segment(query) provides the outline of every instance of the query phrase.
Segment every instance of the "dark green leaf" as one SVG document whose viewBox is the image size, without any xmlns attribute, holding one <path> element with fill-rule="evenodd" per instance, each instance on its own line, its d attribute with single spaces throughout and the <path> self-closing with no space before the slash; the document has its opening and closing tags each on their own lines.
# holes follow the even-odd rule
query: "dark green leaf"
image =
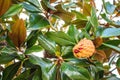
<svg viewBox="0 0 120 80">
<path fill-rule="evenodd" d="M 91 39 L 91 37 L 89 33 L 84 29 L 80 29 L 82 30 L 82 34 L 86 37 L 84 38 Z"/>
<path fill-rule="evenodd" d="M 75 26 L 71 25 L 70 24 L 67 34 L 68 32 L 69 36 L 71 36 L 77 43 L 79 41 L 79 37 L 78 37 L 80 32 L 79 32 Z"/>
<path fill-rule="evenodd" d="M 1 17 L 3 18 L 7 18 L 15 15 L 19 13 L 22 9 L 23 8 L 21 4 L 14 4 L 14 5 L 10 7 L 6 13 Z"/>
<path fill-rule="evenodd" d="M 42 73 L 42 80 L 55 80 L 56 74 L 56 65 L 49 60 L 48 59 L 44 59 L 36 56 L 31 55 L 33 56 L 30 56 L 30 62 L 41 67 Z"/>
<path fill-rule="evenodd" d="M 42 35 L 39 35 L 38 40 L 41 46 L 46 50 L 53 54 L 55 53 L 55 46 L 56 46 L 54 42 L 49 40 L 50 39 L 47 39 L 44 35 L 40 34 Z"/>
<path fill-rule="evenodd" d="M 33 76 L 32 80 L 42 80 L 42 75 L 41 77 L 42 74 L 40 69 L 37 69 L 35 72 L 34 76 Z"/>
<path fill-rule="evenodd" d="M 69 54 L 72 52 L 73 46 L 66 46 L 68 47 L 64 46 L 63 46 L 61 50 L 62 53 L 61 56 L 71 55 Z"/>
<path fill-rule="evenodd" d="M 36 42 L 38 38 L 38 34 L 39 36 L 38 31 L 32 31 L 27 38 L 26 42 L 27 40 L 27 48 L 29 48 L 33 46 Z"/>
<path fill-rule="evenodd" d="M 28 80 L 28 79 L 30 75 L 30 69 L 28 70 L 26 70 L 23 72 L 16 78 L 13 80 Z"/>
<path fill-rule="evenodd" d="M 116 65 L 119 69 L 120 67 L 120 58 L 119 58 L 116 63 Z"/>
<path fill-rule="evenodd" d="M 74 45 L 75 43 L 73 39 L 71 38 L 73 37 L 71 37 L 67 34 L 61 31 L 57 31 L 59 32 L 48 32 L 47 35 L 50 39 L 54 41 L 60 45 L 66 46 L 67 45 Z"/>
<path fill-rule="evenodd" d="M 5 68 L 4 72 L 3 70 L 3 75 L 2 80 L 9 80 L 7 79 L 12 80 L 13 80 L 13 78 L 17 72 L 21 64 L 21 62 L 19 62 L 14 64 L 13 64 Z"/>
<path fill-rule="evenodd" d="M 43 48 L 42 47 L 38 45 L 35 45 L 31 47 L 27 49 L 26 48 L 25 54 L 30 54 L 34 52 L 39 52 L 43 50 Z"/>
<path fill-rule="evenodd" d="M 33 13 L 35 14 L 31 14 L 29 19 L 30 23 L 29 27 L 27 28 L 30 30 L 36 30 L 44 28 L 48 26 L 49 25 L 49 21 L 44 17 L 41 15 L 37 14 Z"/>
<path fill-rule="evenodd" d="M 110 48 L 115 50 L 116 51 L 120 52 L 120 48 L 116 46 L 104 43 L 101 44 L 103 45 Z"/>
<path fill-rule="evenodd" d="M 70 79 L 75 80 L 91 80 L 90 76 L 88 72 L 85 68 L 82 67 L 78 68 L 74 66 L 68 64 L 64 62 L 65 63 L 62 63 L 61 67 L 62 73 L 66 74 Z"/>
<path fill-rule="evenodd" d="M 13 49 L 11 49 L 6 47 L 2 49 L 0 53 L 0 64 L 5 64 L 15 59 L 17 55 L 16 56 L 16 51 Z"/>
<path fill-rule="evenodd" d="M 106 38 L 115 36 L 119 36 L 120 34 L 120 28 L 108 28 L 104 30 L 101 36 L 101 37 Z"/>
</svg>

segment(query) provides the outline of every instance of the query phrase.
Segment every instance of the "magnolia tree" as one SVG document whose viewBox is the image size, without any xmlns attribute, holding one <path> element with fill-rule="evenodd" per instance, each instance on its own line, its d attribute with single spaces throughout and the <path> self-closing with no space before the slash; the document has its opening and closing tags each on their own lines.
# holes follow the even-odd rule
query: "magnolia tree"
<svg viewBox="0 0 120 80">
<path fill-rule="evenodd" d="M 116 75 L 120 75 L 120 46 L 119 48 L 120 40 L 120 21 L 116 19 L 119 18 L 120 14 L 120 0 L 111 0 L 114 2 L 110 3 L 105 0 L 100 0 L 102 3 L 100 11 L 96 6 L 100 3 L 97 3 L 93 0 L 0 0 L 0 80 L 120 80 Z M 43 57 L 35 56 L 36 52 L 39 55 L 44 55 Z M 116 74 L 112 74 L 114 70 L 116 70 Z M 21 15 L 25 15 L 21 19 Z M 111 69 L 112 66 L 116 66 L 115 67 Z"/>
</svg>

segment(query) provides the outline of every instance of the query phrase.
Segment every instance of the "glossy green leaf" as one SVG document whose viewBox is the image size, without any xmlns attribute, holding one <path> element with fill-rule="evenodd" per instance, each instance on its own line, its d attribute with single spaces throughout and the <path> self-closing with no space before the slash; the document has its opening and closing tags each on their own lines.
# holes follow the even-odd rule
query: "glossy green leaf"
<svg viewBox="0 0 120 80">
<path fill-rule="evenodd" d="M 57 31 L 59 32 L 49 32 L 46 34 L 50 39 L 54 41 L 60 45 L 66 46 L 67 45 L 74 45 L 75 43 L 73 39 L 71 38 L 73 37 L 71 37 L 67 34 L 61 31 Z"/>
<path fill-rule="evenodd" d="M 13 80 L 27 80 L 29 78 L 30 74 L 30 69 L 26 70 L 23 72 L 18 76 Z"/>
<path fill-rule="evenodd" d="M 42 80 L 42 75 L 41 77 L 42 74 L 40 69 L 37 69 L 35 72 L 34 76 L 33 76 L 32 80 Z"/>
<path fill-rule="evenodd" d="M 29 48 L 33 46 L 36 42 L 38 38 L 38 34 L 39 35 L 37 30 L 33 31 L 32 31 L 27 38 L 26 42 L 27 40 L 27 48 Z"/>
<path fill-rule="evenodd" d="M 41 9 L 41 7 L 39 1 L 40 0 L 26 0 L 28 3 L 37 8 Z"/>
<path fill-rule="evenodd" d="M 99 37 L 101 36 L 105 28 L 100 26 L 99 25 L 97 31 L 96 36 Z"/>
<path fill-rule="evenodd" d="M 42 35 L 39 35 L 38 40 L 40 44 L 44 49 L 48 51 L 52 54 L 56 53 L 55 52 L 55 46 L 56 46 L 54 42 L 49 40 L 50 39 L 47 39 L 44 35 L 40 34 Z"/>
<path fill-rule="evenodd" d="M 79 37 L 78 37 L 80 33 L 75 26 L 71 25 L 70 24 L 67 34 L 68 32 L 69 37 L 70 35 L 77 43 L 79 41 Z"/>
<path fill-rule="evenodd" d="M 15 59 L 17 55 L 15 53 L 17 52 L 13 50 L 15 49 L 11 49 L 6 47 L 4 48 L 0 51 L 0 64 L 5 64 Z"/>
<path fill-rule="evenodd" d="M 102 38 L 106 38 L 110 37 L 119 36 L 120 34 L 120 28 L 106 28 L 103 32 L 101 36 Z"/>
<path fill-rule="evenodd" d="M 41 67 L 42 75 L 42 80 L 55 80 L 56 74 L 56 65 L 52 63 L 51 62 L 50 60 L 41 58 L 33 55 L 31 56 L 30 57 L 30 62 Z"/>
<path fill-rule="evenodd" d="M 91 25 L 92 24 L 95 34 L 96 35 L 97 30 L 99 23 L 98 24 L 98 19 L 96 15 L 96 11 L 95 8 L 92 8 L 90 20 Z"/>
<path fill-rule="evenodd" d="M 85 38 L 90 39 L 91 39 L 90 35 L 85 29 L 81 29 L 82 33 L 85 37 Z"/>
<path fill-rule="evenodd" d="M 61 69 L 62 73 L 66 74 L 70 79 L 75 80 L 91 80 L 90 77 L 89 73 L 88 72 L 85 68 L 82 67 L 78 68 L 69 64 L 68 64 L 64 62 L 63 64 L 62 62 Z"/>
<path fill-rule="evenodd" d="M 12 80 L 13 80 L 13 78 L 17 72 L 21 64 L 21 62 L 19 62 L 14 64 L 13 64 L 5 68 L 4 72 L 3 70 L 3 75 L 2 80 L 9 80 L 7 79 Z"/>
<path fill-rule="evenodd" d="M 23 8 L 24 7 L 20 4 L 14 4 L 14 5 L 10 7 L 6 13 L 2 16 L 2 18 L 6 18 L 11 17 L 19 13 Z"/>
<path fill-rule="evenodd" d="M 64 46 L 63 46 L 61 50 L 62 54 L 60 55 L 63 56 L 70 55 L 72 51 L 73 46 L 66 46 L 68 47 Z"/>
<path fill-rule="evenodd" d="M 104 43 L 101 44 L 103 45 L 110 48 L 115 50 L 116 51 L 120 52 L 120 48 L 116 46 Z"/>
<path fill-rule="evenodd" d="M 120 58 L 119 58 L 116 63 L 116 65 L 119 69 L 120 67 Z"/>
<path fill-rule="evenodd" d="M 30 4 L 24 2 L 23 4 L 22 2 L 23 7 L 29 12 L 34 13 L 40 13 L 42 11 L 38 8 L 37 8 L 34 6 Z"/>
<path fill-rule="evenodd" d="M 31 14 L 29 19 L 30 23 L 29 27 L 27 28 L 30 30 L 37 30 L 47 27 L 49 25 L 49 21 L 44 17 L 41 15 L 37 14 L 33 13 L 35 14 Z"/>
<path fill-rule="evenodd" d="M 39 52 L 43 50 L 43 48 L 42 47 L 38 45 L 35 45 L 31 47 L 27 49 L 26 48 L 25 54 L 30 54 L 34 52 Z"/>
<path fill-rule="evenodd" d="M 103 43 L 108 44 L 115 46 L 118 46 L 120 44 L 120 40 L 110 40 Z M 106 49 L 107 47 L 103 45 L 102 45 L 98 48 L 102 49 Z"/>
</svg>

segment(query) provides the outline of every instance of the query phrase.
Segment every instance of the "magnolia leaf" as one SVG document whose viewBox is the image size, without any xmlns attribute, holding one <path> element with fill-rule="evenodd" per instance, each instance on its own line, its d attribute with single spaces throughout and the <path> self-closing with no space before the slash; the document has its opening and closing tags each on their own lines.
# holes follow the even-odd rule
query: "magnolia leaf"
<svg viewBox="0 0 120 80">
<path fill-rule="evenodd" d="M 37 8 L 34 6 L 25 2 L 22 3 L 22 4 L 25 9 L 29 12 L 34 13 L 40 13 L 42 11 L 38 8 Z"/>
<path fill-rule="evenodd" d="M 96 36 L 98 25 L 99 25 L 97 16 L 96 15 L 96 11 L 94 7 L 93 7 L 91 11 L 90 23 L 92 24 L 94 31 L 94 32 Z"/>
<path fill-rule="evenodd" d="M 70 25 L 67 33 L 68 33 L 69 36 L 73 37 L 73 38 L 77 43 L 79 40 L 79 35 L 80 33 L 75 26 L 71 25 Z"/>
<path fill-rule="evenodd" d="M 33 55 L 31 57 L 30 55 L 30 59 L 29 57 L 31 63 L 35 65 L 37 65 L 41 67 L 42 75 L 42 80 L 55 80 L 56 74 L 56 69 L 57 69 L 56 65 L 49 60 L 48 59 L 44 59 Z"/>
<path fill-rule="evenodd" d="M 68 23 L 76 16 L 74 14 L 64 10 L 62 6 L 63 5 L 57 5 L 56 7 L 57 11 L 53 12 L 55 13 L 53 14 L 58 16 L 63 20 Z"/>
<path fill-rule="evenodd" d="M 18 19 L 13 25 L 11 28 L 11 32 L 10 30 L 9 35 L 10 38 L 13 42 L 16 47 L 20 47 L 23 42 L 25 41 L 26 37 L 26 29 L 24 21 L 22 19 Z"/>
<path fill-rule="evenodd" d="M 15 15 L 21 11 L 23 7 L 22 6 L 21 4 L 14 4 L 14 5 L 10 7 L 7 11 L 2 17 L 2 18 L 6 18 L 11 17 Z"/>
<path fill-rule="evenodd" d="M 30 23 L 29 27 L 27 28 L 30 30 L 36 30 L 44 28 L 48 26 L 49 25 L 49 21 L 44 17 L 42 15 L 36 14 L 31 14 L 29 19 Z"/>
<path fill-rule="evenodd" d="M 104 38 L 112 37 L 117 36 L 119 36 L 120 34 L 120 28 L 106 28 L 102 33 L 101 37 Z"/>
<path fill-rule="evenodd" d="M 41 35 L 43 34 L 39 35 L 38 40 L 40 44 L 45 50 L 49 51 L 49 53 L 54 54 L 55 52 L 55 46 L 56 46 L 54 42 L 48 39 L 43 35 Z"/>
<path fill-rule="evenodd" d="M 50 39 L 54 41 L 60 45 L 65 45 L 63 46 L 70 45 L 74 45 L 75 43 L 74 39 L 71 38 L 73 37 L 71 37 L 67 34 L 61 31 L 57 32 L 49 32 L 46 34 Z"/>
<path fill-rule="evenodd" d="M 13 51 L 15 50 L 10 48 L 4 47 L 0 52 L 0 64 L 5 64 L 10 62 L 16 58 L 17 57 L 16 52 L 17 51 Z"/>
<path fill-rule="evenodd" d="M 7 79 L 12 80 L 15 75 L 17 72 L 21 64 L 21 62 L 19 62 L 14 64 L 13 64 L 5 68 L 4 72 L 3 70 L 3 75 L 2 80 L 9 80 Z"/>
<path fill-rule="evenodd" d="M 11 0 L 0 0 L 0 16 L 1 16 L 8 10 L 12 3 Z"/>
<path fill-rule="evenodd" d="M 105 2 L 104 6 L 107 13 L 109 14 L 113 14 L 113 13 L 115 10 L 115 5 L 113 5 L 109 2 Z"/>
<path fill-rule="evenodd" d="M 43 50 L 43 48 L 42 47 L 38 45 L 35 45 L 31 47 L 27 49 L 26 48 L 25 54 L 30 54 L 34 52 L 39 52 Z"/>
<path fill-rule="evenodd" d="M 62 62 L 61 69 L 62 73 L 66 74 L 70 79 L 75 80 L 91 80 L 90 75 L 86 69 L 82 67 L 78 68 L 69 64 L 64 62 L 63 64 Z M 80 70 L 80 68 L 81 68 L 81 69 Z"/>
</svg>

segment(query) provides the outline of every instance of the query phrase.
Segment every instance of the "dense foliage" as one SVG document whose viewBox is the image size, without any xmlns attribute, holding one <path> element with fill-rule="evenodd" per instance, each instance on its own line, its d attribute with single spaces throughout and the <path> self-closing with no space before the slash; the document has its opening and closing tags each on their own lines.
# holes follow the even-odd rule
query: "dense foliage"
<svg viewBox="0 0 120 80">
<path fill-rule="evenodd" d="M 102 0 L 101 11 L 96 8 L 97 5 L 94 0 L 0 0 L 0 80 L 120 80 L 113 72 L 115 69 L 120 74 L 120 46 L 119 48 L 120 42 L 120 21 L 116 19 L 120 17 L 120 0 L 113 0 L 113 3 L 107 2 L 106 0 Z M 80 55 L 83 57 L 76 57 L 74 54 L 73 47 L 78 45 L 79 41 L 86 39 L 83 41 L 85 45 L 85 50 Z M 35 55 L 36 53 L 40 55 L 45 55 L 42 57 L 38 57 L 40 56 Z M 85 57 L 82 55 L 87 55 L 89 52 L 89 56 Z M 91 43 L 94 49 L 95 46 L 95 51 L 91 47 Z M 87 45 L 86 40 L 88 42 L 89 48 Z M 115 68 L 110 68 L 115 65 Z M 89 44 L 90 41 L 90 46 Z M 79 48 L 82 49 L 84 48 Z"/>
</svg>

